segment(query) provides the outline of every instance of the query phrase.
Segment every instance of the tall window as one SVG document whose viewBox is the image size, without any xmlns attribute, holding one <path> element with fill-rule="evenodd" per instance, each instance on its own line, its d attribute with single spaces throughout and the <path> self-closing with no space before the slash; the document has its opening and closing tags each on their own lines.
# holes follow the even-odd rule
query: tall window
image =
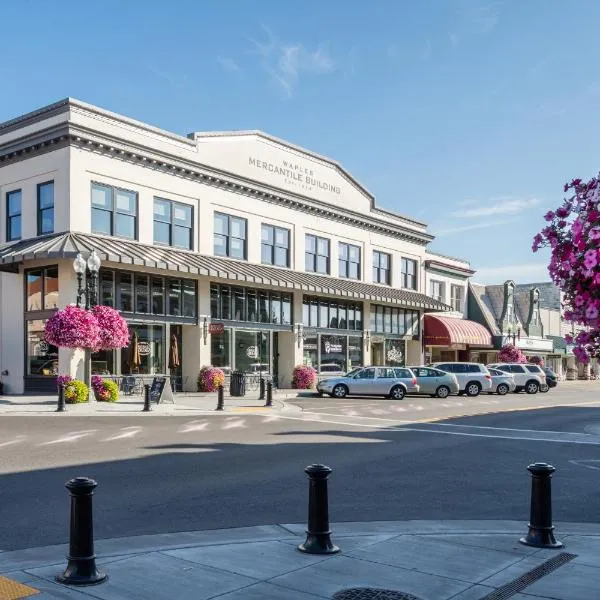
<svg viewBox="0 0 600 600">
<path fill-rule="evenodd" d="M 46 234 L 54 232 L 54 181 L 38 184 L 37 189 L 37 208 L 38 212 L 37 217 L 37 223 L 38 235 Z"/>
<path fill-rule="evenodd" d="M 391 257 L 389 254 L 377 251 L 373 251 L 373 282 L 387 285 L 391 285 L 390 272 Z"/>
<path fill-rule="evenodd" d="M 305 267 L 306 271 L 326 274 L 330 274 L 330 243 L 329 239 L 318 237 L 307 233 L 305 241 Z"/>
<path fill-rule="evenodd" d="M 451 306 L 453 310 L 459 312 L 463 312 L 463 287 L 459 285 L 451 285 Z"/>
<path fill-rule="evenodd" d="M 215 213 L 214 218 L 214 251 L 215 255 L 241 259 L 247 259 L 247 220 L 243 218 L 233 216 L 221 213 Z"/>
<path fill-rule="evenodd" d="M 417 278 L 416 274 L 417 268 L 417 261 L 405 258 L 401 258 L 401 279 L 402 287 L 408 289 L 413 289 L 413 290 L 417 288 Z"/>
<path fill-rule="evenodd" d="M 363 305 L 360 303 L 356 303 L 325 299 L 305 296 L 303 300 L 303 322 L 304 326 L 314 328 L 346 329 L 359 330 L 363 330 Z"/>
<path fill-rule="evenodd" d="M 445 302 L 445 294 L 444 283 L 440 281 L 434 280 L 430 280 L 430 296 L 436 300 L 440 302 Z"/>
<path fill-rule="evenodd" d="M 91 197 L 92 211 L 92 232 L 131 239 L 136 239 L 137 221 L 137 193 L 97 183 L 92 183 Z"/>
<path fill-rule="evenodd" d="M 290 267 L 290 230 L 270 225 L 263 224 L 261 230 L 261 257 L 262 263 L 284 267 Z"/>
<path fill-rule="evenodd" d="M 185 249 L 193 249 L 192 206 L 164 199 L 154 198 L 154 242 Z"/>
<path fill-rule="evenodd" d="M 22 234 L 21 229 L 22 194 L 21 190 L 14 190 L 6 194 L 7 206 L 7 224 L 6 237 L 7 241 L 19 240 Z"/>
<path fill-rule="evenodd" d="M 339 245 L 339 276 L 342 277 L 354 279 L 361 279 L 360 258 L 360 248 L 361 247 L 340 242 Z"/>
</svg>

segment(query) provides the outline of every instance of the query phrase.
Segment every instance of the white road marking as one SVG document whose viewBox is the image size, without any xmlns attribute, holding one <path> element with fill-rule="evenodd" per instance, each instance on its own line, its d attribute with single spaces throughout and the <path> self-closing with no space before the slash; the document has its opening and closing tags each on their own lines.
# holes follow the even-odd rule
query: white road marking
<svg viewBox="0 0 600 600">
<path fill-rule="evenodd" d="M 228 419 L 226 423 L 223 425 L 222 429 L 225 430 L 236 428 L 242 428 L 246 427 L 245 423 L 246 423 L 245 419 L 239 419 L 235 420 L 231 419 Z"/>
<path fill-rule="evenodd" d="M 114 435 L 101 441 L 106 442 L 113 441 L 117 440 L 122 439 L 132 438 L 142 431 L 142 427 L 134 426 L 130 427 L 121 428 L 120 433 Z"/>
<path fill-rule="evenodd" d="M 379 414 L 377 415 L 386 414 L 389 412 L 382 409 L 372 409 L 369 411 L 373 414 Z M 350 413 L 345 413 L 348 414 Z"/>
<path fill-rule="evenodd" d="M 187 433 L 195 431 L 202 431 L 206 430 L 209 424 L 208 422 L 195 420 L 187 423 L 182 426 L 178 429 L 178 433 Z"/>
<path fill-rule="evenodd" d="M 5 442 L 0 443 L 0 447 L 4 447 L 16 444 L 22 442 L 26 439 L 26 435 L 19 435 L 13 440 Z"/>
<path fill-rule="evenodd" d="M 54 440 L 40 444 L 37 444 L 40 446 L 51 445 L 63 443 L 69 443 L 74 442 L 82 438 L 90 435 L 96 432 L 98 430 L 94 429 L 95 430 L 87 430 L 83 431 L 71 432 Z"/>
<path fill-rule="evenodd" d="M 588 459 L 582 460 L 569 460 L 569 463 L 586 468 L 594 470 L 600 470 L 600 460 Z"/>
<path fill-rule="evenodd" d="M 266 423 L 275 422 L 280 420 L 280 417 L 276 415 L 269 415 L 271 416 L 267 416 L 263 419 L 262 423 Z"/>
<path fill-rule="evenodd" d="M 405 408 L 398 406 L 393 408 L 395 409 L 394 410 L 398 412 L 405 412 L 406 410 Z"/>
</svg>

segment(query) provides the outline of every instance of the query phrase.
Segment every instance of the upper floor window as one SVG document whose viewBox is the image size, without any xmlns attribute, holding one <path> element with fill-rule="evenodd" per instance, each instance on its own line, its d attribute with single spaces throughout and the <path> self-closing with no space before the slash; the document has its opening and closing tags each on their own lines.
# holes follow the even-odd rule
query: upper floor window
<svg viewBox="0 0 600 600">
<path fill-rule="evenodd" d="M 403 288 L 410 289 L 417 289 L 417 262 L 414 260 L 405 258 L 401 258 L 401 284 Z"/>
<path fill-rule="evenodd" d="M 430 280 L 430 296 L 436 300 L 440 302 L 445 302 L 445 294 L 444 283 L 440 281 L 434 280 Z"/>
<path fill-rule="evenodd" d="M 136 239 L 137 223 L 137 193 L 102 184 L 92 183 L 91 197 L 92 211 L 92 232 L 131 239 Z"/>
<path fill-rule="evenodd" d="M 330 274 L 330 240 L 307 233 L 305 243 L 305 270 L 311 272 L 326 274 Z"/>
<path fill-rule="evenodd" d="M 48 234 L 54 232 L 54 182 L 52 181 L 42 183 L 37 185 L 37 208 L 38 212 L 37 217 L 37 223 L 38 235 Z"/>
<path fill-rule="evenodd" d="M 7 212 L 7 222 L 6 237 L 7 241 L 12 241 L 21 239 L 22 232 L 21 227 L 22 217 L 21 219 L 22 209 L 22 190 L 14 190 L 6 194 Z"/>
<path fill-rule="evenodd" d="M 220 213 L 215 213 L 214 218 L 214 251 L 215 255 L 241 259 L 247 259 L 247 220 L 243 218 Z"/>
<path fill-rule="evenodd" d="M 284 267 L 290 267 L 290 230 L 270 225 L 263 224 L 261 228 L 261 260 L 263 264 L 274 265 Z"/>
<path fill-rule="evenodd" d="M 463 287 L 459 285 L 451 285 L 451 306 L 453 310 L 459 312 L 463 312 L 463 304 L 464 300 L 463 293 Z"/>
<path fill-rule="evenodd" d="M 373 251 L 373 282 L 389 285 L 391 284 L 390 275 L 390 269 L 391 257 L 389 254 L 378 251 Z"/>
<path fill-rule="evenodd" d="M 342 277 L 354 279 L 361 279 L 360 251 L 360 247 L 358 246 L 340 242 L 339 245 L 339 276 Z"/>
<path fill-rule="evenodd" d="M 25 310 L 28 312 L 35 311 L 52 310 L 58 308 L 59 296 L 59 291 L 58 266 L 51 266 L 49 267 L 43 267 L 26 271 L 26 306 Z"/>
<path fill-rule="evenodd" d="M 159 198 L 154 198 L 154 242 L 185 249 L 193 249 L 192 206 Z"/>
</svg>

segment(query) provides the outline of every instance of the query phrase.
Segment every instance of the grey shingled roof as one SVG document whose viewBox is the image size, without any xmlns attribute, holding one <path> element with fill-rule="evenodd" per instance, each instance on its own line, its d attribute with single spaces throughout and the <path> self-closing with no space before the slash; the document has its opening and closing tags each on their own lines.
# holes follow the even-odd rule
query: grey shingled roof
<svg viewBox="0 0 600 600">
<path fill-rule="evenodd" d="M 494 287 L 470 283 L 472 294 L 485 318 L 487 326 L 493 336 L 497 336 L 501 334 L 500 330 L 497 323 L 499 318 L 496 318 L 493 306 L 487 293 L 486 294 L 487 287 Z M 502 307 L 500 305 L 500 312 Z"/>
<path fill-rule="evenodd" d="M 450 311 L 450 307 L 423 294 L 406 290 L 273 267 L 219 257 L 202 255 L 193 252 L 93 234 L 65 232 L 0 246 L 0 271 L 15 271 L 20 263 L 29 260 L 49 258 L 64 259 L 74 258 L 79 253 L 87 254 L 94 249 L 103 261 L 186 273 L 236 281 L 349 298 L 389 303 L 432 311 Z"/>
</svg>

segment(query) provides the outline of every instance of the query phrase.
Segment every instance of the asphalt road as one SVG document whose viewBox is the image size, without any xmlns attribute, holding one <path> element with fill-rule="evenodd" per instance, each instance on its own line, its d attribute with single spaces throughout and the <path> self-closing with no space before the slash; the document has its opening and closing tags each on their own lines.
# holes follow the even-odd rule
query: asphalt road
<svg viewBox="0 0 600 600">
<path fill-rule="evenodd" d="M 193 418 L 139 415 L 135 417 L 5 416 L 0 420 L 0 551 L 67 541 L 68 497 L 63 483 L 71 477 L 85 475 L 100 482 L 95 497 L 96 535 L 103 538 L 177 531 L 305 521 L 307 510 L 307 482 L 302 468 L 313 462 L 323 462 L 335 469 L 330 481 L 330 509 L 332 521 L 419 519 L 528 519 L 529 481 L 525 466 L 534 461 L 549 461 L 558 468 L 554 480 L 555 520 L 597 522 L 600 509 L 600 395 L 593 383 L 583 387 L 537 396 L 509 396 L 499 404 L 480 404 L 494 397 L 466 401 L 460 406 L 445 407 L 428 398 L 391 401 L 310 399 L 302 401 L 304 413 L 288 418 L 250 414 L 220 415 Z M 529 410 L 534 402 L 557 405 L 551 408 Z M 519 412 L 496 412 L 520 407 Z M 492 413 L 465 417 L 470 412 Z"/>
</svg>

